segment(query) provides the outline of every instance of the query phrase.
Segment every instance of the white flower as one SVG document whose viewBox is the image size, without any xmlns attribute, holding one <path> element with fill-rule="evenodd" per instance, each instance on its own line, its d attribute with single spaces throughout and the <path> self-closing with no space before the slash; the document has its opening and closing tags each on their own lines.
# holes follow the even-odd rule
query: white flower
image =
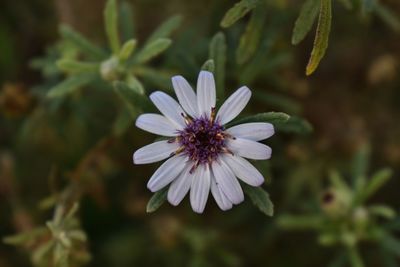
<svg viewBox="0 0 400 267">
<path fill-rule="evenodd" d="M 150 98 L 163 115 L 155 114 L 144 114 L 138 117 L 136 126 L 146 131 L 171 138 L 168 140 L 155 142 L 141 148 L 134 153 L 133 160 L 135 164 L 144 164 L 156 162 L 169 158 L 156 171 L 150 179 L 147 185 L 151 191 L 155 192 L 170 184 L 168 191 L 168 201 L 173 205 L 178 205 L 190 190 L 190 202 L 193 210 L 198 213 L 202 213 L 205 207 L 210 190 L 219 207 L 223 210 L 229 210 L 233 204 L 240 204 L 244 199 L 244 194 L 237 178 L 252 186 L 260 186 L 264 181 L 262 174 L 250 163 L 245 158 L 260 160 L 270 159 L 271 155 L 271 148 L 257 141 L 268 138 L 274 134 L 273 125 L 268 123 L 246 123 L 225 129 L 224 125 L 234 119 L 245 107 L 251 96 L 251 91 L 245 86 L 241 87 L 226 100 L 217 113 L 215 112 L 216 100 L 215 84 L 213 74 L 206 71 L 200 71 L 197 83 L 197 95 L 187 81 L 181 76 L 172 77 L 173 86 L 180 104 L 167 94 L 158 91 L 151 94 Z"/>
</svg>

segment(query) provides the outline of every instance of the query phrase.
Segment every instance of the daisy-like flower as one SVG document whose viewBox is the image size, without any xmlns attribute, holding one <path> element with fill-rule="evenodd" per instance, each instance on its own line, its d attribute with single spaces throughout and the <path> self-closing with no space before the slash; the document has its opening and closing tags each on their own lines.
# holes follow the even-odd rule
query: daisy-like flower
<svg viewBox="0 0 400 267">
<path fill-rule="evenodd" d="M 168 158 L 156 171 L 149 180 L 147 186 L 153 193 L 169 185 L 167 200 L 174 206 L 178 205 L 190 190 L 190 202 L 193 210 L 198 213 L 203 213 L 210 191 L 219 207 L 223 210 L 228 210 L 235 204 L 241 203 L 244 199 L 243 191 L 237 178 L 252 186 L 260 186 L 264 181 L 262 174 L 246 159 L 265 160 L 271 158 L 271 148 L 258 142 L 273 135 L 274 129 L 272 124 L 259 122 L 241 124 L 227 129 L 223 126 L 234 119 L 245 107 L 251 96 L 251 91 L 245 86 L 241 87 L 227 99 L 217 113 L 215 108 L 216 104 L 216 94 L 214 77 L 212 73 L 205 71 L 200 71 L 197 82 L 197 95 L 187 81 L 181 76 L 176 76 L 171 79 L 175 92 L 180 104 L 170 96 L 162 92 L 158 91 L 151 94 L 150 98 L 163 115 L 155 114 L 144 114 L 139 116 L 136 122 L 137 127 L 154 134 L 169 137 L 168 140 L 158 141 L 141 148 L 134 153 L 133 160 L 135 164 L 145 164 L 160 161 Z"/>
</svg>

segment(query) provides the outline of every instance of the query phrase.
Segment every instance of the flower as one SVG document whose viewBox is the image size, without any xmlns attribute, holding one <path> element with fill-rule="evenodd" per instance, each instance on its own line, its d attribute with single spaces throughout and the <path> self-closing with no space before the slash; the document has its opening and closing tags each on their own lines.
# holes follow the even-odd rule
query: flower
<svg viewBox="0 0 400 267">
<path fill-rule="evenodd" d="M 136 126 L 148 132 L 168 137 L 168 140 L 158 141 L 141 148 L 133 154 L 133 160 L 135 164 L 144 164 L 156 162 L 169 158 L 156 171 L 149 180 L 147 186 L 153 193 L 170 184 L 167 197 L 169 202 L 174 206 L 178 205 L 190 190 L 190 202 L 193 210 L 198 213 L 203 213 L 210 191 L 219 207 L 223 210 L 227 210 L 240 203 L 245 199 L 238 178 L 251 186 L 260 186 L 264 181 L 262 174 L 244 158 L 259 160 L 269 159 L 271 155 L 271 148 L 257 141 L 268 138 L 274 134 L 274 128 L 272 124 L 259 122 L 245 123 L 227 129 L 223 126 L 234 119 L 245 107 L 251 96 L 251 91 L 245 86 L 241 87 L 228 98 L 216 114 L 216 92 L 213 74 L 207 71 L 201 71 L 197 81 L 197 95 L 187 81 L 181 76 L 174 76 L 171 81 L 180 104 L 167 94 L 158 91 L 151 94 L 150 98 L 163 115 L 155 114 L 142 114 L 137 118 Z"/>
</svg>

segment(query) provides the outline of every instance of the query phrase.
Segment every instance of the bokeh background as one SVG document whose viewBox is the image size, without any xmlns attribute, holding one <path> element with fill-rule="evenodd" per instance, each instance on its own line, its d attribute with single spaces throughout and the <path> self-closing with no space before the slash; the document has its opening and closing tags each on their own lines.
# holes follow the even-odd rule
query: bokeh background
<svg viewBox="0 0 400 267">
<path fill-rule="evenodd" d="M 53 210 L 47 203 L 73 181 L 79 180 L 80 209 L 77 215 L 88 238 L 86 248 L 92 256 L 88 266 L 128 267 L 133 266 L 327 266 L 339 251 L 339 247 L 325 247 L 318 244 L 314 231 L 288 232 L 276 223 L 280 215 L 289 213 L 300 214 L 317 210 L 321 194 L 327 186 L 329 170 L 337 169 L 349 180 L 352 160 L 364 144 L 369 144 L 371 155 L 368 174 L 385 166 L 393 170 L 393 177 L 370 201 L 384 203 L 399 211 L 400 140 L 400 26 L 381 17 L 375 13 L 362 11 L 361 1 L 353 1 L 354 7 L 349 11 L 338 1 L 334 1 L 332 27 L 328 50 L 317 71 L 309 78 L 303 73 L 312 47 L 315 27 L 299 46 L 291 46 L 291 33 L 303 1 L 273 0 L 268 3 L 262 41 L 252 61 L 256 67 L 251 68 L 235 63 L 235 50 L 249 18 L 245 17 L 229 29 L 221 29 L 219 22 L 235 1 L 178 1 L 142 0 L 128 1 L 133 15 L 132 29 L 139 43 L 143 43 L 156 27 L 173 14 L 182 14 L 183 22 L 171 37 L 173 43 L 163 54 L 150 62 L 148 67 L 162 72 L 165 77 L 181 74 L 194 83 L 200 68 L 208 57 L 209 42 L 215 33 L 222 30 L 227 37 L 226 95 L 245 83 L 255 92 L 246 113 L 278 111 L 301 117 L 310 122 L 297 129 L 277 132 L 267 143 L 273 148 L 273 159 L 259 166 L 267 178 L 265 187 L 274 203 L 275 217 L 266 217 L 248 200 L 229 211 L 222 213 L 211 199 L 204 213 L 200 215 L 193 213 L 186 198 L 178 208 L 165 204 L 154 213 L 146 213 L 146 205 L 151 196 L 145 184 L 157 165 L 133 166 L 131 157 L 134 150 L 152 141 L 156 138 L 134 127 L 134 118 L 125 131 L 117 131 L 115 124 L 121 102 L 105 84 L 87 86 L 61 101 L 46 98 L 46 92 L 66 77 L 55 63 L 69 49 L 60 47 L 59 24 L 66 24 L 106 50 L 107 45 L 103 17 L 105 1 L 95 0 L 1 0 L 0 8 L 0 237 L 34 229 L 52 218 Z M 31 258 L 35 245 L 12 246 L 0 243 L 0 267 L 31 266 Z M 398 266 L 385 264 L 373 244 L 366 243 L 360 247 L 367 266 Z M 147 93 L 158 89 L 169 90 L 169 81 L 147 76 L 142 81 Z M 400 2 L 396 0 L 381 0 L 381 4 L 400 18 Z"/>
</svg>

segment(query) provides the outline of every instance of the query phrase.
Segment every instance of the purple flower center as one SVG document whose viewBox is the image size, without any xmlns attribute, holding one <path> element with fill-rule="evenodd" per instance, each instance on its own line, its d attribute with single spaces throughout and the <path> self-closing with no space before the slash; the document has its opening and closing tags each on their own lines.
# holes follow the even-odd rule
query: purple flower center
<svg viewBox="0 0 400 267">
<path fill-rule="evenodd" d="M 188 156 L 194 163 L 194 168 L 200 164 L 210 163 L 218 158 L 219 153 L 226 151 L 225 144 L 225 139 L 226 135 L 224 132 L 224 127 L 217 122 L 205 117 L 201 117 L 187 122 L 187 127 L 179 132 L 178 140 L 181 146 L 182 152 Z"/>
</svg>

